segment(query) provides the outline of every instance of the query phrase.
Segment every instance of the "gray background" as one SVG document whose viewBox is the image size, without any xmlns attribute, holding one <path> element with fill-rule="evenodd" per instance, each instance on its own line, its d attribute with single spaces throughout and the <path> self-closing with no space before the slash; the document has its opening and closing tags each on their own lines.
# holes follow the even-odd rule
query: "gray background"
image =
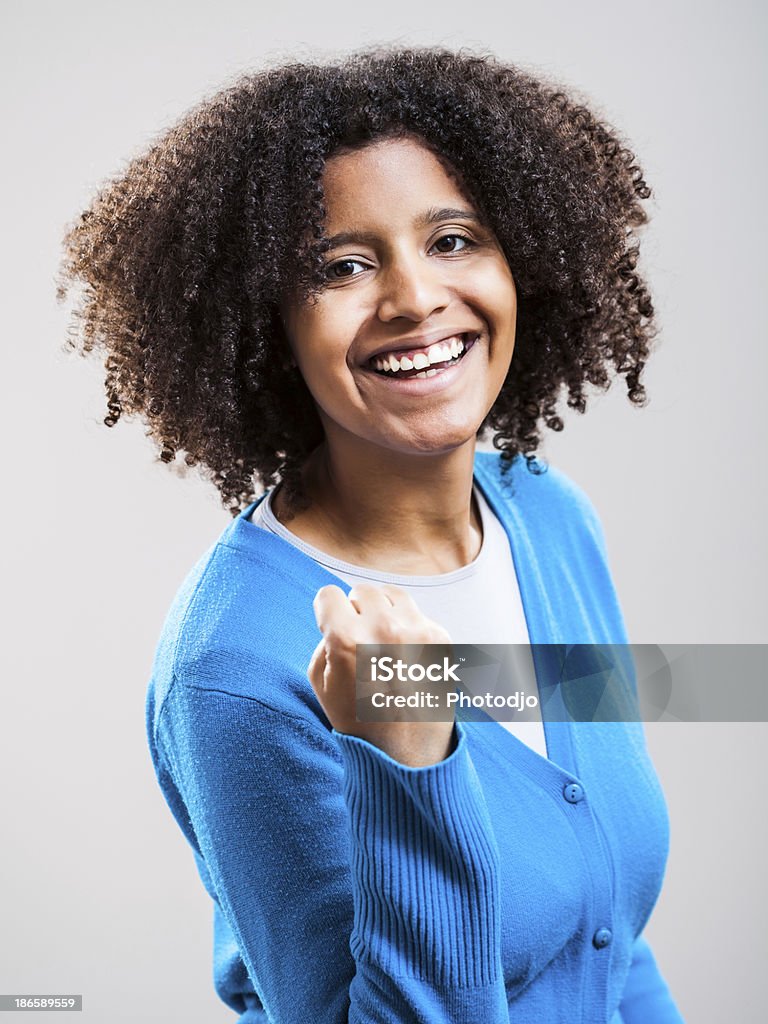
<svg viewBox="0 0 768 1024">
<path fill-rule="evenodd" d="M 83 1018 L 94 1022 L 232 1022 L 211 984 L 210 906 L 188 849 L 155 784 L 144 735 L 143 702 L 152 653 L 167 606 L 187 569 L 229 521 L 212 486 L 158 464 L 138 422 L 102 427 L 101 367 L 61 353 L 68 317 L 52 298 L 61 234 L 98 184 L 202 96 L 238 72 L 288 57 L 323 55 L 380 41 L 473 46 L 548 72 L 582 90 L 634 143 L 655 193 L 654 219 L 645 241 L 645 259 L 664 330 L 647 376 L 651 405 L 637 412 L 616 389 L 547 442 L 546 454 L 588 491 L 604 521 L 614 573 L 633 641 L 640 643 L 765 642 L 762 580 L 765 513 L 763 399 L 766 374 L 765 256 L 764 11 L 758 2 L 510 3 L 391 0 L 385 5 L 140 2 L 118 5 L 72 1 L 7 5 L 2 16 L 3 234 L 3 434 L 4 438 L 2 716 L 0 722 L 1 813 L 0 992 L 84 993 Z M 648 738 L 672 814 L 672 844 L 666 883 L 647 933 L 687 1020 L 708 1024 L 765 1020 L 765 725 L 666 725 L 648 726 Z"/>
</svg>

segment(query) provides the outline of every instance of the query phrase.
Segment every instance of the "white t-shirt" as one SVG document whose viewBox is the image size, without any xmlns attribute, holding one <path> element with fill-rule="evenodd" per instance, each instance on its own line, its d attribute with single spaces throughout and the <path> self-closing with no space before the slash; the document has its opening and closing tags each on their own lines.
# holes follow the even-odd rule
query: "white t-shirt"
<svg viewBox="0 0 768 1024">
<path fill-rule="evenodd" d="M 402 588 L 411 595 L 425 616 L 444 626 L 454 643 L 478 645 L 495 644 L 529 644 L 529 638 L 509 541 L 505 531 L 476 485 L 473 491 L 481 517 L 484 539 L 475 561 L 450 572 L 425 576 L 392 574 L 355 565 L 333 557 L 316 548 L 294 534 L 275 517 L 271 505 L 273 490 L 254 510 L 251 520 L 254 524 L 282 537 L 351 586 L 362 581 L 378 584 L 389 583 Z M 543 757 L 548 758 L 542 722 L 538 721 L 501 721 L 504 728 Z M 528 647 L 519 647 L 516 652 L 526 661 L 523 670 L 526 679 L 536 680 Z"/>
</svg>

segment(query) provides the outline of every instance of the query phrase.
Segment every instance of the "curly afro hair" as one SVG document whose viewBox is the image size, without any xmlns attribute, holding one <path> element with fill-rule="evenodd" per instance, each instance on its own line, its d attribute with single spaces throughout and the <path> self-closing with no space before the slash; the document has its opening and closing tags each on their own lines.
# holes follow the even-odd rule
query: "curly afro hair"
<svg viewBox="0 0 768 1024">
<path fill-rule="evenodd" d="M 569 407 L 584 412 L 587 384 L 605 391 L 615 373 L 624 376 L 630 402 L 644 404 L 641 376 L 655 331 L 650 293 L 636 270 L 638 248 L 635 230 L 648 220 L 641 203 L 651 195 L 641 170 L 615 130 L 556 84 L 488 56 L 430 48 L 369 50 L 330 64 L 295 63 L 242 77 L 193 109 L 99 192 L 67 233 L 58 294 L 62 300 L 75 282 L 81 286 L 68 347 L 84 354 L 103 349 L 109 427 L 124 414 L 142 416 L 166 463 L 180 454 L 215 484 L 232 516 L 255 498 L 255 487 L 282 483 L 293 508 L 307 504 L 299 474 L 306 457 L 324 438 L 312 396 L 291 360 L 278 309 L 283 295 L 310 297 L 322 287 L 325 242 L 322 179 L 325 161 L 334 151 L 393 134 L 415 135 L 453 169 L 470 199 L 495 233 L 511 268 L 519 298 L 516 344 L 509 376 L 477 435 L 490 431 L 505 463 L 522 454 L 535 472 L 541 426 L 562 430 L 556 404 L 565 391 Z"/>
</svg>

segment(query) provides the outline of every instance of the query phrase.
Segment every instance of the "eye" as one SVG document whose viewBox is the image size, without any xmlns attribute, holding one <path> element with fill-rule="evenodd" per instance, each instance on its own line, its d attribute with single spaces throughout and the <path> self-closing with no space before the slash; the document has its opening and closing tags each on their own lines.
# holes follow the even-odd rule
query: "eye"
<svg viewBox="0 0 768 1024">
<path fill-rule="evenodd" d="M 437 250 L 441 253 L 447 254 L 461 251 L 474 245 L 473 240 L 462 234 L 456 233 L 452 233 L 441 236 L 433 245 L 432 248 Z"/>
<path fill-rule="evenodd" d="M 368 269 L 367 265 L 356 259 L 346 258 L 331 263 L 326 266 L 324 272 L 328 281 L 337 281 L 344 280 L 360 275 L 354 271 L 356 267 L 364 270 Z"/>
</svg>

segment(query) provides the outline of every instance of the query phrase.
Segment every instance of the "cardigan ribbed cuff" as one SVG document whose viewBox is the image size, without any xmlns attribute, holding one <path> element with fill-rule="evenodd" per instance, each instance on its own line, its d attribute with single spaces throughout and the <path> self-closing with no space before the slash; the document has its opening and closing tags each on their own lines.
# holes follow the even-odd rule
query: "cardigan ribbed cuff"
<svg viewBox="0 0 768 1024">
<path fill-rule="evenodd" d="M 442 985 L 477 986 L 492 984 L 500 974 L 499 887 L 498 854 L 485 802 L 461 723 L 456 723 L 457 745 L 448 758 L 432 766 L 413 768 L 399 763 L 368 741 L 333 730 L 344 758 L 345 792 L 351 831 L 355 921 L 350 943 L 353 956 L 372 960 L 392 975 L 413 976 Z"/>
</svg>

